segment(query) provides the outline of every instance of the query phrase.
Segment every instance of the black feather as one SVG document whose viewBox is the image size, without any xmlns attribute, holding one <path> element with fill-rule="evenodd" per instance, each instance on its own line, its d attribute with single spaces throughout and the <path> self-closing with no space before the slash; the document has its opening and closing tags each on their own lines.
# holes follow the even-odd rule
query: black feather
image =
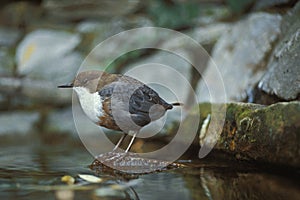
<svg viewBox="0 0 300 200">
<path fill-rule="evenodd" d="M 164 101 L 154 90 L 149 87 L 145 85 L 143 85 L 134 91 L 134 92 L 130 98 L 129 103 L 129 111 L 132 115 L 132 119 L 136 124 L 140 126 L 144 126 L 151 122 L 150 115 L 149 117 L 150 108 L 155 105 L 159 105 L 163 106 L 165 110 L 170 109 L 172 109 L 172 105 Z"/>
</svg>

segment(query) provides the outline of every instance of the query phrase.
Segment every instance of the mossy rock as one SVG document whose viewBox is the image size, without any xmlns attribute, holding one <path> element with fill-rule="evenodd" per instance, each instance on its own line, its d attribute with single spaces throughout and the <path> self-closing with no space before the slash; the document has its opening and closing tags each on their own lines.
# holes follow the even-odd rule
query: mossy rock
<svg viewBox="0 0 300 200">
<path fill-rule="evenodd" d="M 226 104 L 227 109 L 226 113 L 226 117 L 223 129 L 215 146 L 216 149 L 231 153 L 239 159 L 247 159 L 259 161 L 293 166 L 294 167 L 300 167 L 300 101 L 295 101 L 293 102 L 283 103 L 279 103 L 268 106 L 264 106 L 255 104 L 243 103 L 230 103 Z M 200 104 L 201 120 L 200 124 L 202 124 L 204 118 L 209 112 L 209 104 Z"/>
</svg>

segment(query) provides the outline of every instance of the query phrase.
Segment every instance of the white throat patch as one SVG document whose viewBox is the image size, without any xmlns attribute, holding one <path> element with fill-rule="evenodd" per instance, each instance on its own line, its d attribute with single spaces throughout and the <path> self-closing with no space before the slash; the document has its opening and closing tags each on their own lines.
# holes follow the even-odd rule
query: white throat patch
<svg viewBox="0 0 300 200">
<path fill-rule="evenodd" d="M 102 105 L 102 101 L 98 93 L 99 92 L 91 93 L 88 91 L 89 90 L 83 87 L 74 87 L 73 89 L 75 90 L 79 98 L 80 103 L 83 110 L 88 117 L 95 123 L 99 121 L 99 117 L 103 116 L 104 114 L 103 108 Z"/>
</svg>

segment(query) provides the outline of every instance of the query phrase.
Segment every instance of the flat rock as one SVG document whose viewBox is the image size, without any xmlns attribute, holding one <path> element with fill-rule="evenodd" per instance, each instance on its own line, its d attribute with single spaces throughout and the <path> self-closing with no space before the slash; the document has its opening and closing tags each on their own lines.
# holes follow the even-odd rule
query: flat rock
<svg viewBox="0 0 300 200">
<path fill-rule="evenodd" d="M 300 36 L 300 20 L 299 22 L 300 14 L 300 3 L 298 3 L 293 10 L 284 17 L 281 28 L 282 33 L 279 39 L 279 41 L 272 53 L 270 61 L 267 67 L 268 69 L 260 81 L 258 85 L 261 90 L 269 94 L 274 95 L 282 99 L 287 100 L 292 100 L 300 97 L 300 67 L 299 63 L 300 57 L 300 42 L 299 44 Z"/>
<path fill-rule="evenodd" d="M 37 30 L 30 33 L 23 39 L 17 48 L 16 53 L 17 70 L 18 74 L 27 76 L 33 79 L 37 79 L 49 81 L 52 81 L 53 83 L 60 84 L 71 81 L 76 73 L 82 61 L 82 58 L 80 54 L 76 52 L 74 52 L 74 48 L 79 44 L 80 38 L 78 34 L 74 34 L 63 31 L 57 31 L 53 30 L 41 29 L 42 30 Z"/>
<path fill-rule="evenodd" d="M 169 161 L 164 161 L 147 158 L 140 157 L 138 154 L 130 152 L 127 153 L 123 152 L 119 152 L 113 151 L 115 152 L 109 152 L 101 154 L 97 156 L 95 161 L 91 164 L 90 168 L 99 172 L 100 171 L 105 171 L 117 174 L 143 174 L 155 171 L 159 171 L 167 168 L 167 166 L 175 168 L 178 167 L 183 167 L 183 165 L 167 162 Z"/>
<path fill-rule="evenodd" d="M 280 33 L 281 16 L 277 14 L 271 14 L 260 12 L 251 14 L 242 20 L 233 25 L 231 30 L 223 34 L 214 47 L 212 54 L 212 59 L 214 63 L 210 62 L 208 65 L 207 69 L 203 74 L 205 80 L 201 80 L 198 85 L 197 95 L 199 94 L 198 98 L 200 102 L 210 101 L 210 92 L 219 93 L 223 92 L 217 90 L 221 89 L 216 85 L 215 74 L 212 65 L 216 64 L 221 75 L 222 76 L 226 94 L 228 100 L 233 101 L 244 99 L 246 95 L 246 91 L 249 87 L 253 87 L 262 77 L 265 71 L 265 58 L 272 49 L 272 44 L 277 38 Z"/>
</svg>

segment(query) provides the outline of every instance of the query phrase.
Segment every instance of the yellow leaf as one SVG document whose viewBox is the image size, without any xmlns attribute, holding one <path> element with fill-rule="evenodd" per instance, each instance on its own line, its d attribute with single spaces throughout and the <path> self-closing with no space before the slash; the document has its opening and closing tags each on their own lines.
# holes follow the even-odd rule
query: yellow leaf
<svg viewBox="0 0 300 200">
<path fill-rule="evenodd" d="M 61 181 L 66 183 L 70 185 L 74 184 L 75 180 L 72 176 L 66 175 L 62 177 L 61 180 Z"/>
</svg>

